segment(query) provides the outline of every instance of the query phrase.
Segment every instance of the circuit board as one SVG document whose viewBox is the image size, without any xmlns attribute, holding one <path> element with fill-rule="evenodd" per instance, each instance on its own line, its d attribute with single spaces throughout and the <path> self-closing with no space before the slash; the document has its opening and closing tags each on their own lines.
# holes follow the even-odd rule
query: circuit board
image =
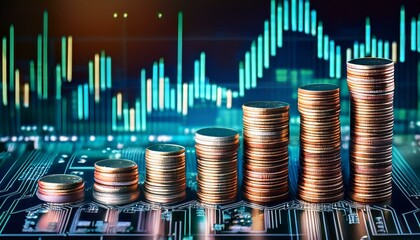
<svg viewBox="0 0 420 240">
<path fill-rule="evenodd" d="M 239 193 L 236 203 L 219 206 L 205 206 L 196 201 L 196 161 L 192 135 L 171 137 L 171 141 L 184 144 L 187 148 L 187 200 L 176 205 L 165 206 L 149 203 L 142 197 L 135 202 L 126 205 L 116 206 L 105 205 L 95 202 L 92 198 L 92 190 L 94 163 L 99 160 L 108 158 L 119 159 L 129 159 L 138 163 L 140 175 L 140 187 L 144 180 L 145 171 L 144 150 L 150 143 L 150 137 L 129 136 L 109 137 L 75 137 L 67 139 L 36 138 L 16 139 L 2 143 L 5 150 L 0 156 L 0 172 L 2 173 L 0 185 L 0 238 L 33 239 L 55 239 L 59 238 L 106 239 L 235 239 L 241 238 L 276 239 L 411 239 L 420 238 L 420 190 L 418 154 L 419 148 L 418 135 L 397 135 L 394 142 L 393 159 L 393 195 L 389 202 L 370 205 L 361 204 L 345 199 L 339 202 L 324 204 L 309 204 L 297 199 L 296 194 L 299 170 L 298 145 L 296 139 L 291 138 L 289 168 L 290 196 L 288 200 L 271 206 L 262 206 L 246 202 Z M 85 199 L 81 202 L 70 204 L 49 204 L 38 199 L 36 195 L 38 179 L 42 176 L 55 173 L 67 173 L 79 175 L 85 180 Z M 343 174 L 347 180 L 349 174 L 348 154 L 346 138 L 343 136 Z M 238 162 L 239 179 L 241 179 L 242 160 Z M 154 141 L 163 139 L 158 137 Z M 241 159 L 242 148 L 239 153 Z"/>
</svg>

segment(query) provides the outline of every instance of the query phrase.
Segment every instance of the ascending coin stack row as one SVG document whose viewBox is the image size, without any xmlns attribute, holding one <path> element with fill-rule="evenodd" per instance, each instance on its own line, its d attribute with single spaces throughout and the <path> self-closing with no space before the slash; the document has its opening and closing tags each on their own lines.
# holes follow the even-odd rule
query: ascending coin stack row
<svg viewBox="0 0 420 240">
<path fill-rule="evenodd" d="M 186 175 L 185 148 L 181 146 L 172 144 L 158 144 L 147 147 L 145 156 L 146 162 L 146 178 L 144 184 L 144 195 L 147 200 L 151 202 L 162 203 L 174 203 L 182 201 L 186 198 Z"/>
<path fill-rule="evenodd" d="M 298 187 L 298 194 L 301 199 L 310 202 L 320 203 L 337 201 L 343 198 L 344 194 L 340 152 L 341 152 L 341 132 L 339 116 L 340 112 L 340 99 L 338 86 L 329 84 L 312 84 L 303 86 L 298 89 L 298 109 L 300 113 L 300 175 Z"/>
<path fill-rule="evenodd" d="M 288 197 L 289 190 L 288 181 L 288 165 L 289 155 L 288 151 L 289 137 L 289 104 L 281 102 L 269 101 L 260 101 L 258 102 L 250 102 L 243 105 L 243 139 L 244 149 L 243 182 L 243 193 L 245 198 L 252 202 L 262 204 L 280 201 Z"/>
<path fill-rule="evenodd" d="M 38 186 L 37 195 L 39 199 L 47 202 L 54 203 L 64 203 L 77 202 L 83 200 L 84 196 L 84 182 L 82 178 L 78 176 L 69 174 L 54 174 L 52 175 L 48 175 L 43 177 L 38 180 Z"/>
<path fill-rule="evenodd" d="M 195 145 L 197 161 L 197 180 L 198 188 L 197 193 L 199 201 L 206 204 L 223 204 L 235 201 L 237 194 L 238 183 L 237 168 L 237 154 L 239 143 L 239 133 L 235 130 L 223 128 L 204 128 L 197 131 L 195 135 Z"/>
<path fill-rule="evenodd" d="M 130 160 L 114 159 L 105 159 L 95 163 L 94 178 L 95 181 L 94 186 L 93 196 L 95 200 L 101 203 L 115 205 L 125 204 L 134 201 L 139 197 L 138 184 L 138 168 L 136 163 Z"/>
<path fill-rule="evenodd" d="M 386 200 L 391 197 L 392 189 L 392 149 L 394 118 L 393 112 L 394 84 L 394 64 L 392 60 L 377 58 L 363 58 L 349 61 L 347 64 L 347 81 L 350 93 L 351 113 L 350 162 L 351 172 L 349 197 L 358 202 L 372 203 Z"/>
</svg>

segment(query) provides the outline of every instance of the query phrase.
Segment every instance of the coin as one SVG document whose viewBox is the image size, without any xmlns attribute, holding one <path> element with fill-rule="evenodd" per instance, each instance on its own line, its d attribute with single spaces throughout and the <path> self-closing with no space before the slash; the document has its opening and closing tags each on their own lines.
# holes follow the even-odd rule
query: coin
<svg viewBox="0 0 420 240">
<path fill-rule="evenodd" d="M 213 205 L 224 204 L 232 202 L 236 199 L 238 179 L 237 178 L 237 153 L 239 145 L 239 133 L 235 130 L 231 129 L 210 127 L 197 130 L 195 134 L 197 167 L 197 186 L 198 184 L 197 194 L 199 201 L 203 204 L 208 204 Z"/>
<path fill-rule="evenodd" d="M 299 87 L 298 92 L 298 108 L 300 115 L 300 175 L 298 183 L 298 194 L 299 198 L 305 201 L 317 203 L 332 202 L 340 200 L 344 195 L 340 153 L 341 149 L 341 132 L 339 115 L 340 113 L 340 99 L 338 86 L 331 84 L 311 84 Z"/>
<path fill-rule="evenodd" d="M 157 144 L 147 147 L 145 157 L 146 161 L 146 178 L 143 186 L 146 200 L 150 202 L 162 204 L 169 204 L 182 201 L 186 198 L 186 174 L 185 170 L 186 166 L 185 157 L 185 147 L 174 144 L 168 144 Z"/>
<path fill-rule="evenodd" d="M 94 186 L 93 197 L 96 201 L 104 204 L 117 205 L 127 204 L 137 199 L 139 195 L 138 186 L 139 177 L 138 176 L 138 167 L 136 163 L 130 160 L 118 159 L 105 159 L 96 162 L 94 165 L 95 168 L 94 173 Z"/>
<path fill-rule="evenodd" d="M 274 101 L 257 101 L 245 103 L 242 107 L 243 111 L 243 136 L 244 150 L 243 154 L 244 158 L 243 165 L 243 195 L 248 201 L 264 205 L 283 200 L 288 197 L 289 190 L 288 185 L 288 165 L 289 155 L 288 151 L 289 135 L 289 104 L 284 102 Z"/>
<path fill-rule="evenodd" d="M 350 162 L 350 189 L 348 195 L 352 200 L 364 203 L 373 203 L 387 200 L 391 197 L 392 177 L 392 149 L 394 118 L 393 102 L 395 85 L 394 80 L 394 64 L 390 59 L 374 58 L 362 58 L 349 61 L 347 64 L 347 81 L 350 93 L 350 107 L 351 111 L 350 124 L 350 146 L 349 150 Z"/>
<path fill-rule="evenodd" d="M 38 180 L 38 189 L 36 194 L 40 200 L 52 203 L 64 203 L 77 202 L 83 200 L 84 196 L 84 182 L 82 178 L 78 176 L 70 174 L 55 174 L 51 175 L 47 175 L 42 177 Z"/>
<path fill-rule="evenodd" d="M 130 160 L 116 159 L 104 159 L 106 160 L 102 160 L 95 162 L 94 167 L 95 167 L 95 171 L 106 173 L 114 173 L 129 172 L 137 170 L 137 164 L 134 162 Z"/>
</svg>

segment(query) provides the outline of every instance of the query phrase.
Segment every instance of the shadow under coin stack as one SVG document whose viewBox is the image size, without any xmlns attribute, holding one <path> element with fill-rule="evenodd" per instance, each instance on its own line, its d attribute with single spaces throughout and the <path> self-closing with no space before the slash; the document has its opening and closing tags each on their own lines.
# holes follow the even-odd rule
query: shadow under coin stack
<svg viewBox="0 0 420 240">
<path fill-rule="evenodd" d="M 101 203 L 115 205 L 126 204 L 136 200 L 139 196 L 138 185 L 138 168 L 136 163 L 130 160 L 112 159 L 106 159 L 95 162 L 94 179 L 95 179 L 93 195 L 95 200 Z"/>
<path fill-rule="evenodd" d="M 206 204 L 225 204 L 235 201 L 237 194 L 237 186 L 238 182 L 237 171 L 237 154 L 239 143 L 239 133 L 233 129 L 221 128 L 204 128 L 197 131 L 195 135 L 195 143 L 197 162 L 197 179 L 198 187 L 197 194 L 200 202 Z"/>
<path fill-rule="evenodd" d="M 357 202 L 370 203 L 385 201 L 391 198 L 392 190 L 392 148 L 394 119 L 393 110 L 394 84 L 394 64 L 392 60 L 377 58 L 363 58 L 351 60 L 347 64 L 347 81 L 350 93 L 351 113 L 350 159 L 350 186 L 349 197 Z"/>
<path fill-rule="evenodd" d="M 69 174 L 55 174 L 42 177 L 38 180 L 38 188 L 37 195 L 39 199 L 51 203 L 66 203 L 77 202 L 83 200 L 84 196 L 84 182 L 82 178 L 78 176 Z"/>
<path fill-rule="evenodd" d="M 338 86 L 330 84 L 312 84 L 303 86 L 298 89 L 298 109 L 300 113 L 300 175 L 298 187 L 298 194 L 301 199 L 308 202 L 316 203 L 333 202 L 341 200 L 344 196 L 344 192 L 341 161 L 341 133 L 339 116 L 340 112 L 340 95 Z"/>
<path fill-rule="evenodd" d="M 146 153 L 145 157 L 146 161 L 146 177 L 144 185 L 144 195 L 147 200 L 151 202 L 162 203 L 174 203 L 182 201 L 186 198 L 186 175 L 185 148 L 179 145 L 167 144 L 156 144 L 146 148 Z"/>
<path fill-rule="evenodd" d="M 288 165 L 289 155 L 288 151 L 289 137 L 289 104 L 281 102 L 269 101 L 260 101 L 256 102 L 250 102 L 243 105 L 243 138 L 244 148 L 243 193 L 245 198 L 252 202 L 260 204 L 266 204 L 276 202 L 284 199 L 288 197 L 289 190 L 288 183 Z"/>
</svg>

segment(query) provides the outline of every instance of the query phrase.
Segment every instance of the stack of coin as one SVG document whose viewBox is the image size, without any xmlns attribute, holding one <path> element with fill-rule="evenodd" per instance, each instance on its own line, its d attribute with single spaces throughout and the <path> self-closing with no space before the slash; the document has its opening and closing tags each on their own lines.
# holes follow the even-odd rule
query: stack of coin
<svg viewBox="0 0 420 240">
<path fill-rule="evenodd" d="M 354 200 L 359 202 L 368 203 L 380 202 L 390 199 L 392 192 L 392 148 L 394 119 L 393 110 L 394 84 L 394 64 L 392 60 L 377 58 L 362 58 L 352 60 L 347 63 L 347 81 L 350 93 L 351 111 L 350 161 L 351 168 L 349 197 Z"/>
<path fill-rule="evenodd" d="M 340 151 L 341 153 L 341 133 L 339 116 L 340 112 L 340 95 L 338 86 L 330 84 L 313 84 L 303 86 L 298 89 L 298 109 L 300 113 L 300 175 L 298 187 L 298 195 L 302 200 L 315 203 L 334 202 L 343 198 L 344 192 Z"/>
<path fill-rule="evenodd" d="M 146 148 L 146 153 L 145 157 L 146 161 L 146 177 L 144 185 L 144 196 L 148 201 L 160 203 L 173 203 L 183 201 L 186 197 L 186 175 L 185 148 L 182 146 L 170 144 L 156 144 Z"/>
<path fill-rule="evenodd" d="M 245 198 L 252 202 L 260 204 L 267 204 L 279 201 L 288 197 L 289 190 L 288 183 L 288 164 L 289 156 L 288 152 L 289 134 L 289 104 L 283 102 L 269 101 L 259 101 L 255 102 L 250 102 L 243 105 L 243 137 L 244 149 L 243 182 L 243 193 Z"/>
<path fill-rule="evenodd" d="M 238 181 L 237 174 L 237 154 L 239 143 L 239 133 L 235 130 L 223 128 L 204 128 L 197 131 L 195 135 L 195 143 L 197 162 L 197 180 L 198 186 L 197 195 L 201 203 L 208 204 L 225 204 L 235 201 L 237 193 L 237 185 Z"/>
<path fill-rule="evenodd" d="M 78 176 L 69 174 L 54 174 L 52 175 L 48 175 L 43 177 L 38 180 L 38 189 L 37 194 L 38 198 L 44 201 L 52 203 L 68 203 L 75 202 L 83 200 L 84 196 L 84 182 L 82 178 Z"/>
<path fill-rule="evenodd" d="M 139 197 L 138 184 L 138 168 L 136 163 L 130 160 L 112 159 L 106 159 L 95 162 L 94 179 L 95 181 L 93 195 L 96 201 L 106 204 L 117 205 L 129 203 L 135 200 Z"/>
</svg>

